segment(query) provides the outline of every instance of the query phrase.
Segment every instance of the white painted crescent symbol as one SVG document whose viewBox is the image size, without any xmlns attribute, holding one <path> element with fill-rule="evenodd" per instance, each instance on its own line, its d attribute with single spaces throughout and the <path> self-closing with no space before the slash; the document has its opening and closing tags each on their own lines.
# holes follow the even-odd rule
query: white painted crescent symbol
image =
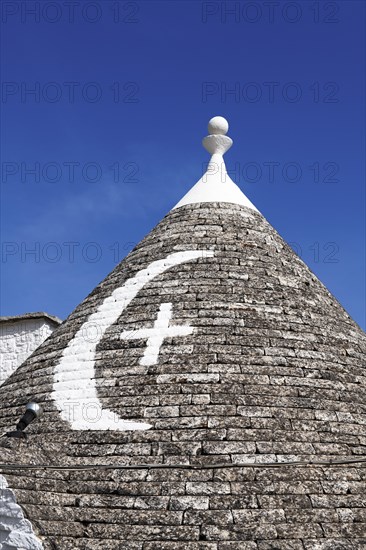
<svg viewBox="0 0 366 550">
<path fill-rule="evenodd" d="M 137 272 L 135 276 L 126 281 L 122 286 L 114 290 L 80 328 L 64 350 L 62 355 L 55 369 L 52 396 L 63 420 L 69 422 L 73 430 L 143 430 L 151 428 L 150 424 L 134 422 L 122 419 L 114 412 L 103 408 L 97 394 L 95 379 L 95 350 L 107 329 L 118 320 L 121 314 L 141 289 L 155 277 L 172 267 L 191 260 L 204 257 L 212 257 L 215 253 L 210 250 L 197 250 L 172 253 L 163 259 L 152 262 L 148 267 Z M 98 328 L 98 337 L 93 341 L 88 341 L 85 337 L 85 327 L 91 323 L 95 324 Z M 90 419 L 90 410 L 96 411 L 95 418 Z"/>
</svg>

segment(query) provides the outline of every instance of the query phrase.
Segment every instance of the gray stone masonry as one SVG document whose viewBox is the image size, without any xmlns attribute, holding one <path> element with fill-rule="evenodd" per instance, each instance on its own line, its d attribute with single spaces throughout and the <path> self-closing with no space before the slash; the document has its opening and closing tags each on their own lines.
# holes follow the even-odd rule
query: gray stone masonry
<svg viewBox="0 0 366 550">
<path fill-rule="evenodd" d="M 103 280 L 58 329 L 0 388 L 0 430 L 12 430 L 28 401 L 35 398 L 45 409 L 44 415 L 30 427 L 27 441 L 0 439 L 1 461 L 65 466 L 84 465 L 128 465 L 128 469 L 64 470 L 13 470 L 3 473 L 45 549 L 132 550 L 357 550 L 366 549 L 366 464 L 291 466 L 267 467 L 265 463 L 366 457 L 366 336 L 340 305 L 262 216 L 249 208 L 223 203 L 187 205 L 170 212 L 142 242 Z M 104 299 L 140 270 L 171 253 L 188 250 L 213 250 L 215 256 L 177 265 L 151 280 L 134 298 L 115 324 L 109 327 L 96 350 L 96 383 L 100 402 L 124 418 L 153 425 L 149 431 L 74 431 L 62 420 L 51 397 L 54 368 L 65 346 Z M 172 323 L 194 327 L 192 334 L 164 339 L 156 365 L 144 366 L 139 363 L 146 347 L 146 339 L 121 340 L 121 332 L 152 326 L 162 302 L 172 302 Z M 257 467 L 215 468 L 215 464 L 239 464 L 244 462 L 259 463 Z M 129 467 L 140 463 L 173 467 L 133 469 Z M 205 466 L 184 470 L 183 465 Z"/>
</svg>

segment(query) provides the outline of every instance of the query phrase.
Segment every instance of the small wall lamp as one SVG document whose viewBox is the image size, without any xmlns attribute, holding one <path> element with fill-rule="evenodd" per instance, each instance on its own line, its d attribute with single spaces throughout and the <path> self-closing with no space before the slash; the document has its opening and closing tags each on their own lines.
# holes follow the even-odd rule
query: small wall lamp
<svg viewBox="0 0 366 550">
<path fill-rule="evenodd" d="M 28 436 L 24 432 L 25 428 L 37 418 L 40 417 L 43 411 L 41 407 L 37 402 L 31 402 L 26 405 L 26 410 L 24 414 L 21 418 L 16 426 L 16 430 L 11 432 L 7 432 L 6 436 L 11 437 L 21 438 L 25 438 Z"/>
</svg>

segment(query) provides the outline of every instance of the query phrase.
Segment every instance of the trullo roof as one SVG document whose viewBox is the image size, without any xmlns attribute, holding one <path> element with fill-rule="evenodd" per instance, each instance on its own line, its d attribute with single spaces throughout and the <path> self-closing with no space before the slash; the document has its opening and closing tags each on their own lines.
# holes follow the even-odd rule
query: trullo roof
<svg viewBox="0 0 366 550">
<path fill-rule="evenodd" d="M 53 334 L 0 388 L 0 420 L 3 433 L 13 429 L 29 401 L 39 402 L 45 414 L 27 428 L 28 439 L 0 438 L 2 493 L 0 508 L 0 548 L 116 550 L 357 550 L 366 547 L 366 433 L 365 334 L 226 174 L 222 156 L 231 144 L 224 118 L 212 118 L 204 145 L 213 155 L 207 172 L 195 186 L 77 308 Z"/>
</svg>

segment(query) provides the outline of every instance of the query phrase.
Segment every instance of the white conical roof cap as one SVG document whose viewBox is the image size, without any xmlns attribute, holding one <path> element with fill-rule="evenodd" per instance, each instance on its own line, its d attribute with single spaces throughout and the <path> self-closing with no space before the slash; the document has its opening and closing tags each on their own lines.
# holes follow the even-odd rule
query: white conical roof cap
<svg viewBox="0 0 366 550">
<path fill-rule="evenodd" d="M 228 131 L 229 125 L 226 119 L 220 116 L 216 116 L 211 119 L 208 124 L 209 135 L 203 139 L 203 145 L 206 149 L 212 155 L 205 173 L 200 179 L 176 205 L 173 209 L 189 204 L 215 202 L 224 202 L 238 204 L 252 209 L 258 211 L 257 209 L 230 177 L 227 172 L 223 156 L 228 149 L 232 146 L 233 142 L 226 134 Z"/>
</svg>

